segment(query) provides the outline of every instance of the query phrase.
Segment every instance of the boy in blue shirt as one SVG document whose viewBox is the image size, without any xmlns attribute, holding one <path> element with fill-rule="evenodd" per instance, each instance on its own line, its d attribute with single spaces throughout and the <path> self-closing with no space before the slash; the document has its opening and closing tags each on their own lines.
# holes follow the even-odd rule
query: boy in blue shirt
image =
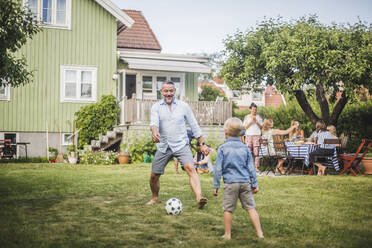
<svg viewBox="0 0 372 248">
<path fill-rule="evenodd" d="M 220 178 L 223 177 L 224 185 L 223 184 L 224 192 L 223 206 L 224 214 L 224 225 L 225 233 L 222 237 L 226 239 L 231 239 L 232 214 L 236 207 L 237 199 L 240 199 L 243 209 L 245 209 L 249 215 L 258 236 L 260 238 L 264 238 L 258 214 L 255 208 L 255 203 L 252 195 L 258 192 L 258 185 L 256 173 L 251 153 L 248 147 L 242 143 L 239 137 L 241 134 L 243 128 L 242 121 L 237 118 L 229 118 L 224 125 L 224 130 L 226 139 L 225 143 L 220 146 L 218 150 L 215 166 L 214 177 L 214 189 L 213 194 L 217 197 L 220 184 Z"/>
</svg>

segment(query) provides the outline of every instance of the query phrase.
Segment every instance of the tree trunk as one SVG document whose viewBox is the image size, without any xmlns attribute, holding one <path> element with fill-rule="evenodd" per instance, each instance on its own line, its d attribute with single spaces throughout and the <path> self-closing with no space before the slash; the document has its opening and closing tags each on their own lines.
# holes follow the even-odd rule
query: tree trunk
<svg viewBox="0 0 372 248">
<path fill-rule="evenodd" d="M 345 93 L 346 92 L 342 92 L 342 94 L 340 98 L 337 102 L 335 107 L 334 108 L 331 116 L 329 121 L 329 125 L 332 125 L 337 126 L 337 122 L 339 117 L 341 113 L 348 101 L 347 97 Z"/>
<path fill-rule="evenodd" d="M 320 118 L 316 115 L 312 109 L 312 108 L 308 101 L 307 101 L 305 93 L 301 90 L 297 90 L 296 92 L 295 90 L 295 96 L 300 106 L 305 113 L 313 124 L 315 125 L 318 120 L 320 120 Z"/>
<path fill-rule="evenodd" d="M 323 85 L 319 84 L 316 84 L 316 97 L 319 104 L 322 116 L 322 118 L 327 125 L 328 125 L 330 121 L 330 117 L 329 106 L 328 102 L 326 98 Z"/>
</svg>

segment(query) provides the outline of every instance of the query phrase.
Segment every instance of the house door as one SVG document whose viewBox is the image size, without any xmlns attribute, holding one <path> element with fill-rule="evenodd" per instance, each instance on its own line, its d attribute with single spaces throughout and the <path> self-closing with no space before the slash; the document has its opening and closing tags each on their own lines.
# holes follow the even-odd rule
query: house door
<svg viewBox="0 0 372 248">
<path fill-rule="evenodd" d="M 136 75 L 132 75 L 126 74 L 125 79 L 125 93 L 127 97 L 127 99 L 131 99 L 134 92 L 135 94 L 136 92 Z"/>
</svg>

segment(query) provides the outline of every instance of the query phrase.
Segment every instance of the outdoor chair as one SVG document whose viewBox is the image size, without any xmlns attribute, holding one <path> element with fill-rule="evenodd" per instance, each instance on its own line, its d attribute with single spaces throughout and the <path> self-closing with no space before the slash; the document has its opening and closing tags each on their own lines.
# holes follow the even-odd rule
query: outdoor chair
<svg viewBox="0 0 372 248">
<path fill-rule="evenodd" d="M 342 161 L 344 165 L 344 166 L 343 170 L 338 174 L 341 175 L 347 172 L 351 172 L 354 176 L 357 176 L 357 173 L 361 175 L 360 169 L 359 171 L 358 167 L 370 148 L 372 144 L 372 140 L 363 139 L 356 152 L 357 153 L 351 154 L 340 154 L 339 157 Z"/>
<path fill-rule="evenodd" d="M 267 139 L 262 139 L 262 137 L 259 141 L 260 145 L 259 149 L 260 159 L 260 167 L 264 169 L 262 169 L 263 173 L 264 171 L 268 172 L 265 174 L 267 174 L 271 171 L 275 172 L 276 158 L 274 154 L 270 154 L 270 151 L 268 147 L 268 143 Z"/>
<path fill-rule="evenodd" d="M 273 135 L 273 142 L 276 155 L 274 156 L 276 160 L 283 159 L 285 159 L 288 163 L 287 172 L 291 165 L 291 162 L 286 148 L 283 136 L 279 135 Z M 275 166 L 274 169 L 275 171 Z"/>
<path fill-rule="evenodd" d="M 318 155 L 315 157 L 315 161 L 317 162 L 321 162 L 321 164 L 327 168 L 327 171 L 331 171 L 334 173 L 334 157 L 332 157 L 324 155 Z M 329 145 L 335 145 L 336 147 L 337 154 L 339 154 L 342 152 L 340 151 L 341 145 L 341 139 L 324 139 L 324 144 Z M 316 174 L 315 171 L 315 165 L 314 168 L 314 174 Z"/>
</svg>

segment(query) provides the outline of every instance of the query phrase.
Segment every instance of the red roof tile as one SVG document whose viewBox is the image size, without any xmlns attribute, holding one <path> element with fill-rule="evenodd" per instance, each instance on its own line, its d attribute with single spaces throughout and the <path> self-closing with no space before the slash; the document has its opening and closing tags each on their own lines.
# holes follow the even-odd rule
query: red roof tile
<svg viewBox="0 0 372 248">
<path fill-rule="evenodd" d="M 118 34 L 117 41 L 117 47 L 120 48 L 143 49 L 153 50 L 157 50 L 161 51 L 161 47 L 156 37 L 142 13 L 141 11 L 133 10 L 122 10 L 135 21 L 131 28 L 127 28 L 122 31 Z"/>
</svg>

